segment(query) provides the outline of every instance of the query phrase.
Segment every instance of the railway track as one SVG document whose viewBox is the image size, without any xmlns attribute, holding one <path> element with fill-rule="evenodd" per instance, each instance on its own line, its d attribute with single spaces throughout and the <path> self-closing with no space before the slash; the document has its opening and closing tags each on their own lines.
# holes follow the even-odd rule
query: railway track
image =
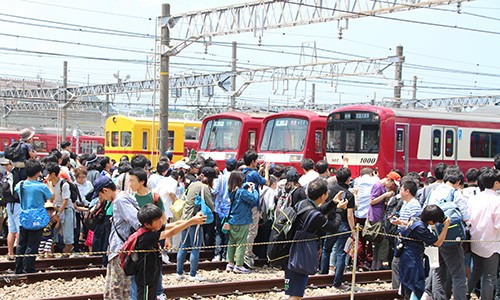
<svg viewBox="0 0 500 300">
<path fill-rule="evenodd" d="M 173 299 L 190 297 L 197 298 L 202 297 L 225 296 L 258 293 L 278 292 L 283 290 L 284 284 L 283 278 L 267 279 L 218 283 L 170 286 L 164 290 L 169 299 Z M 378 281 L 391 281 L 391 271 L 377 271 L 375 272 L 365 272 L 356 274 L 356 283 L 361 284 L 372 283 Z M 356 299 L 394 299 L 397 295 L 397 291 L 393 290 L 387 290 L 383 291 L 361 291 L 356 293 Z M 333 275 L 314 275 L 309 278 L 308 286 L 319 287 L 324 287 L 331 286 L 333 281 Z M 103 299 L 102 294 L 87 294 L 82 295 L 52 298 L 44 298 L 44 300 L 88 300 L 86 299 L 98 300 Z M 349 294 L 334 295 L 305 297 L 305 299 L 349 299 Z M 345 273 L 342 280 L 350 281 L 351 273 Z"/>
</svg>

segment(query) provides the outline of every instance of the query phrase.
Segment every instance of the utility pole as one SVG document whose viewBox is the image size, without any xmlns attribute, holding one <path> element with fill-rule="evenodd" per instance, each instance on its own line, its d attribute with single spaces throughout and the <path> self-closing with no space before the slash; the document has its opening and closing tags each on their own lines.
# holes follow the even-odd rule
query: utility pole
<svg viewBox="0 0 500 300">
<path fill-rule="evenodd" d="M 68 77 L 67 70 L 67 61 L 64 61 L 63 76 L 63 94 L 64 92 L 63 98 L 62 115 L 61 114 L 62 122 L 62 141 L 66 141 L 66 137 L 67 119 L 67 101 L 68 103 L 67 94 L 67 87 L 68 89 L 67 82 Z"/>
<path fill-rule="evenodd" d="M 231 110 L 234 111 L 236 107 L 236 94 L 235 96 L 236 90 L 236 71 L 237 51 L 237 44 L 234 40 L 232 43 L 232 51 L 231 68 L 232 74 L 233 72 L 231 79 L 231 102 L 230 107 L 231 105 Z"/>
<path fill-rule="evenodd" d="M 312 85 L 312 89 L 311 104 L 313 104 L 314 106 L 315 102 L 315 83 L 313 83 Z"/>
<path fill-rule="evenodd" d="M 403 82 L 402 81 L 402 65 L 404 60 L 403 53 L 403 46 L 397 46 L 396 51 L 396 55 L 399 59 L 397 63 L 396 61 L 395 76 L 395 80 L 396 84 L 394 88 L 394 107 L 399 108 L 401 105 L 401 91 Z"/>
<path fill-rule="evenodd" d="M 412 100 L 416 100 L 418 98 L 416 97 L 417 91 L 417 76 L 413 76 L 413 87 L 412 92 L 413 92 L 412 96 Z"/>
<path fill-rule="evenodd" d="M 169 55 L 166 51 L 170 45 L 170 34 L 168 24 L 170 16 L 170 5 L 167 3 L 162 4 L 161 37 L 161 44 L 164 51 L 162 51 L 160 61 L 160 115 L 159 146 L 160 156 L 168 150 L 168 117 L 169 95 Z"/>
</svg>

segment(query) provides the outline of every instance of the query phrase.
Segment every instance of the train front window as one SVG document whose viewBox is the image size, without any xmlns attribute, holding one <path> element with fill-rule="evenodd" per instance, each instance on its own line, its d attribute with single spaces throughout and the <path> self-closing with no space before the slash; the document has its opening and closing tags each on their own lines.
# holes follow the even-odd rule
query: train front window
<svg viewBox="0 0 500 300">
<path fill-rule="evenodd" d="M 301 151 L 304 149 L 306 140 L 309 122 L 307 120 L 296 118 L 278 118 L 269 120 L 266 124 L 261 144 L 260 150 L 265 151 Z"/>
<path fill-rule="evenodd" d="M 378 153 L 379 147 L 379 125 L 367 124 L 362 124 L 360 132 L 360 151 L 370 153 Z"/>
<path fill-rule="evenodd" d="M 357 153 L 379 153 L 380 144 L 380 119 L 377 114 L 370 112 L 345 112 L 333 113 L 328 116 L 326 132 L 326 151 L 332 153 L 340 153 L 344 152 Z"/>
<path fill-rule="evenodd" d="M 342 144 L 342 140 L 341 136 L 342 132 L 341 126 L 338 124 L 336 124 L 332 126 L 327 130 L 327 151 L 330 152 L 341 152 L 342 150 L 341 146 Z"/>
<path fill-rule="evenodd" d="M 113 131 L 111 134 L 111 147 L 118 147 L 118 138 L 119 136 L 117 131 Z"/>
<path fill-rule="evenodd" d="M 206 123 L 201 142 L 200 143 L 200 150 L 233 150 L 237 149 L 239 142 L 242 126 L 242 122 L 238 120 L 228 119 L 218 119 L 214 120 L 211 120 Z"/>
<path fill-rule="evenodd" d="M 122 133 L 121 131 L 120 146 L 123 147 L 130 147 L 131 145 L 131 132 L 127 131 L 123 131 Z"/>
</svg>

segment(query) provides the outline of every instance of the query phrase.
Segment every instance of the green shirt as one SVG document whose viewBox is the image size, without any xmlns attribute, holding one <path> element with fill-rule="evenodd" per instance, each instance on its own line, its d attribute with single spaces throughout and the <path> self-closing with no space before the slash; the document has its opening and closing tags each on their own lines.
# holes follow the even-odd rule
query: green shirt
<svg viewBox="0 0 500 300">
<path fill-rule="evenodd" d="M 147 204 L 150 203 L 154 203 L 152 194 L 150 191 L 149 193 L 143 196 L 141 196 L 136 193 L 134 195 L 137 201 L 140 208 L 141 208 Z M 158 195 L 158 201 L 157 205 L 163 213 L 165 211 L 162 199 Z"/>
</svg>

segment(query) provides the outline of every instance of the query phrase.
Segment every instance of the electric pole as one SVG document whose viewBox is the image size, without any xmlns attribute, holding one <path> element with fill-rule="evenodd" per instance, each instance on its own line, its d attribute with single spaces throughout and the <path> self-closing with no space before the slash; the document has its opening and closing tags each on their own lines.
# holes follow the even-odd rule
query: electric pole
<svg viewBox="0 0 500 300">
<path fill-rule="evenodd" d="M 234 111 L 236 107 L 236 94 L 235 96 L 236 90 L 236 71 L 237 51 L 237 44 L 234 40 L 232 43 L 232 51 L 231 68 L 232 74 L 233 72 L 231 79 L 231 110 Z"/>
<path fill-rule="evenodd" d="M 403 46 L 397 46 L 396 51 L 396 55 L 398 58 L 398 62 L 396 62 L 395 75 L 395 80 L 396 84 L 394 88 L 394 107 L 399 108 L 401 105 L 401 91 L 403 83 L 402 80 L 402 65 L 404 60 L 403 53 Z"/>
<path fill-rule="evenodd" d="M 416 100 L 418 98 L 416 97 L 417 91 L 417 76 L 413 76 L 413 87 L 412 92 L 413 92 L 412 96 L 412 100 Z"/>
<path fill-rule="evenodd" d="M 63 68 L 63 102 L 61 118 L 62 118 L 62 141 L 66 141 L 66 137 L 67 119 L 67 101 L 68 103 L 67 94 L 67 87 L 68 89 L 67 82 L 68 77 L 67 70 L 67 61 L 64 61 Z"/>
<path fill-rule="evenodd" d="M 170 5 L 167 3 L 162 4 L 161 34 L 161 39 L 162 51 L 160 61 L 160 115 L 159 146 L 160 156 L 168 150 L 168 117 L 169 95 L 169 55 L 166 50 L 170 47 L 170 34 L 168 25 L 170 16 Z"/>
</svg>

